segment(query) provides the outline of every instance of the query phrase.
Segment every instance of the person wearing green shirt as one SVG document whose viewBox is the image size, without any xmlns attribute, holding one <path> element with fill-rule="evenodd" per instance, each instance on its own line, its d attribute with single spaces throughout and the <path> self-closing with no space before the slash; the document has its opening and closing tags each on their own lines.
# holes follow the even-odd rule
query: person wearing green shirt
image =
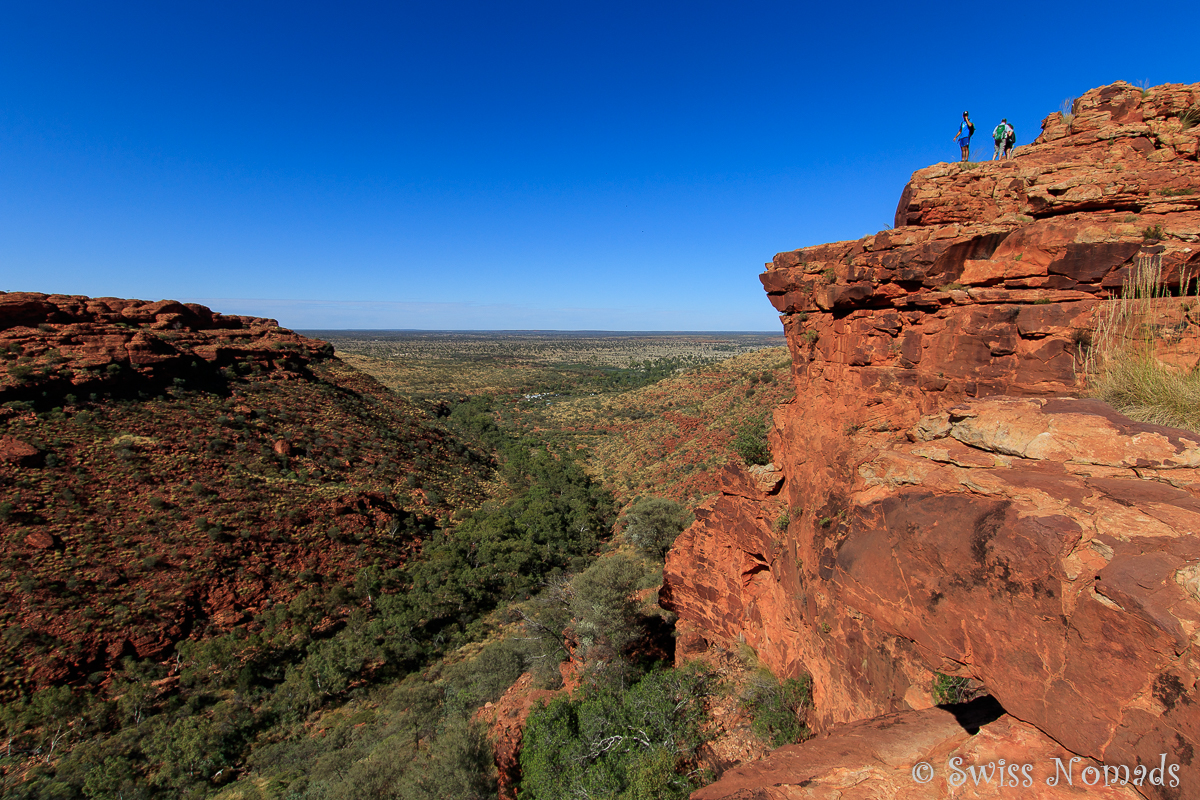
<svg viewBox="0 0 1200 800">
<path fill-rule="evenodd" d="M 1007 121 L 1005 117 L 998 126 L 997 125 L 993 132 L 994 145 L 995 145 L 993 160 L 1000 160 L 1004 154 L 1004 147 L 1008 129 Z"/>
</svg>

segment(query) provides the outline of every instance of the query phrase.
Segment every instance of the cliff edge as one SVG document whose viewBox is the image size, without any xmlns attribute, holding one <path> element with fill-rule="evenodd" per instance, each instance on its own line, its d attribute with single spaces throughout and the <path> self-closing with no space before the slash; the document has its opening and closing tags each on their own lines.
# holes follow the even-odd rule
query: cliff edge
<svg viewBox="0 0 1200 800">
<path fill-rule="evenodd" d="M 994 724 L 1042 740 L 1030 750 L 1046 757 L 1058 747 L 1094 763 L 1159 766 L 1161 754 L 1178 767 L 1176 786 L 1145 782 L 1135 790 L 1147 797 L 1182 798 L 1200 784 L 1200 763 L 1191 763 L 1200 737 L 1199 668 L 1193 649 L 1200 621 L 1200 435 L 1132 421 L 1084 394 L 1075 366 L 1089 342 L 1096 309 L 1116 295 L 1138 261 L 1154 260 L 1169 286 L 1200 271 L 1200 84 L 1139 88 L 1120 83 L 1086 92 L 1068 114 L 1047 117 L 1041 135 L 1012 161 L 937 165 L 916 172 L 900 197 L 894 228 L 865 238 L 779 253 L 760 278 L 781 318 L 792 355 L 796 398 L 776 411 L 770 443 L 781 481 L 761 482 L 733 473 L 669 553 L 661 596 L 692 640 L 744 639 L 778 675 L 812 674 L 815 724 L 827 739 L 847 724 L 898 714 L 896 725 L 874 726 L 878 736 L 931 706 L 934 672 L 969 680 L 1008 712 Z M 780 779 L 771 761 L 810 744 L 790 747 L 697 793 L 698 797 L 824 797 L 816 776 Z M 1187 317 L 1164 343 L 1159 357 L 1191 369 L 1200 361 L 1200 329 Z M 912 783 L 906 764 L 887 767 L 922 797 L 945 796 Z M 1108 796 L 1131 796 L 1133 783 Z"/>
</svg>

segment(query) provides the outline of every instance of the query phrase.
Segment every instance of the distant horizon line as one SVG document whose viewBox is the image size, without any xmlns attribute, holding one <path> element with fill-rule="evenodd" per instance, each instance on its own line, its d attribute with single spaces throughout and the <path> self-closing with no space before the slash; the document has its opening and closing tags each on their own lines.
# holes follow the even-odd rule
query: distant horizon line
<svg viewBox="0 0 1200 800">
<path fill-rule="evenodd" d="M 485 334 L 499 333 L 518 334 L 578 334 L 661 335 L 744 335 L 767 336 L 785 338 L 784 332 L 741 330 L 628 330 L 606 329 L 458 329 L 392 328 L 297 328 L 290 329 L 298 333 L 416 333 Z"/>
</svg>

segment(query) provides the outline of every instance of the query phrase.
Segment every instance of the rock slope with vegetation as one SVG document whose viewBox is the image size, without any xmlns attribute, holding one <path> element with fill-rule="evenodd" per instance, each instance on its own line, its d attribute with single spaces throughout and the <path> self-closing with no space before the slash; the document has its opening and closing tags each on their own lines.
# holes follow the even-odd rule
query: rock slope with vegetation
<svg viewBox="0 0 1200 800">
<path fill-rule="evenodd" d="M 863 239 L 779 253 L 761 278 L 789 337 L 796 397 L 776 410 L 771 431 L 771 455 L 783 474 L 782 486 L 761 487 L 732 475 L 722 495 L 704 506 L 668 556 L 662 597 L 694 639 L 747 641 L 779 675 L 812 674 L 816 726 L 834 737 L 838 725 L 890 715 L 891 723 L 872 727 L 876 753 L 897 743 L 886 731 L 932 706 L 935 685 L 956 678 L 968 692 L 991 694 L 1046 753 L 1059 745 L 1093 764 L 1157 765 L 1164 752 L 1180 773 L 1175 787 L 1143 780 L 1135 789 L 1146 797 L 1182 798 L 1200 784 L 1200 763 L 1192 763 L 1199 725 L 1193 644 L 1200 629 L 1200 592 L 1197 588 L 1200 435 L 1132 420 L 1090 395 L 1099 378 L 1088 366 L 1120 359 L 1126 348 L 1166 375 L 1195 371 L 1199 327 L 1190 315 L 1200 261 L 1200 85 L 1168 85 L 1143 90 L 1121 83 L 1090 91 L 1044 122 L 1042 135 L 1008 162 L 938 165 L 917 172 L 901 196 L 894 228 Z M 770 760 L 697 796 L 835 797 L 813 774 L 778 784 Z M 1131 336 L 1097 337 L 1097 327 L 1147 273 L 1153 275 L 1153 311 Z M 1176 312 L 1167 326 L 1157 313 L 1169 305 Z M 899 774 L 898 759 L 875 765 Z"/>
<path fill-rule="evenodd" d="M 0 788 L 13 798 L 412 798 L 556 797 L 581 792 L 680 799 L 712 775 L 773 745 L 803 737 L 808 684 L 778 681 L 749 649 L 674 671 L 673 617 L 654 604 L 664 552 L 691 517 L 681 500 L 706 492 L 705 474 L 728 462 L 753 464 L 766 459 L 764 411 L 785 395 L 778 347 L 688 374 L 674 361 L 645 361 L 614 376 L 585 368 L 553 398 L 463 396 L 451 387 L 429 387 L 412 403 L 340 361 L 327 344 L 281 329 L 271 320 L 229 317 L 180 303 L 0 293 L 0 530 L 4 538 Z M 612 538 L 618 503 L 599 481 L 617 449 L 600 438 L 616 439 L 636 454 L 635 483 L 621 485 L 620 505 L 630 505 Z M 652 470 L 656 457 L 691 466 L 675 476 Z M 572 405 L 587 403 L 585 433 Z"/>
<path fill-rule="evenodd" d="M 487 458 L 463 445 L 417 408 L 395 401 L 374 381 L 339 364 L 328 346 L 279 328 L 273 321 L 222 316 L 197 305 L 0 293 L 0 349 L 5 353 L 0 386 L 0 515 L 5 537 L 3 673 L 6 693 L 19 687 L 103 681 L 123 657 L 162 657 L 178 641 L 207 632 L 225 632 L 273 606 L 284 606 L 307 587 L 343 583 L 367 565 L 401 565 L 452 507 L 478 505 Z"/>
<path fill-rule="evenodd" d="M 206 797 L 232 782 L 241 790 L 325 792 L 357 785 L 292 768 L 309 724 L 369 693 L 382 742 L 406 730 L 412 758 L 389 762 L 388 783 L 417 792 L 428 774 L 475 789 L 495 786 L 486 736 L 462 715 L 494 690 L 468 678 L 444 679 L 421 672 L 443 656 L 484 638 L 500 623 L 487 617 L 499 605 L 528 596 L 554 575 L 583 571 L 612 527 L 612 500 L 569 455 L 500 431 L 488 416 L 466 403 L 446 423 L 339 362 L 328 345 L 279 328 L 273 321 L 221 316 L 194 304 L 0 293 L 0 525 L 5 541 L 1 661 L 4 747 L 0 762 L 5 797 Z M 356 761 L 353 753 L 330 762 L 338 777 Z M 365 740 L 357 757 L 373 753 Z"/>
</svg>

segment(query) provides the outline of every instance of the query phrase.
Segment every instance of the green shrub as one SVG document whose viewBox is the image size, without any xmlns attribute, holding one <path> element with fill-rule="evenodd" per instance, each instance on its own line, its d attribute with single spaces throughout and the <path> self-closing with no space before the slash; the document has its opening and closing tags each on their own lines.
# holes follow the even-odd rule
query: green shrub
<svg viewBox="0 0 1200 800">
<path fill-rule="evenodd" d="M 770 463 L 770 453 L 767 438 L 767 428 L 765 415 L 748 420 L 736 433 L 734 441 L 734 449 L 747 465 L 764 465 Z"/>
<path fill-rule="evenodd" d="M 460 718 L 451 720 L 442 732 L 408 764 L 401 778 L 393 786 L 383 785 L 381 793 L 362 792 L 359 785 L 351 784 L 347 788 L 353 791 L 342 795 L 348 800 L 352 798 L 392 796 L 404 800 L 443 800 L 447 798 L 466 800 L 491 800 L 497 796 L 496 774 L 493 750 L 483 724 Z M 392 761 L 395 755 L 381 747 L 380 758 Z"/>
<path fill-rule="evenodd" d="M 489 645 L 473 659 L 456 665 L 447 671 L 447 707 L 467 713 L 472 712 L 483 704 L 497 700 L 521 675 L 526 670 L 526 659 L 515 642 L 503 640 Z"/>
<path fill-rule="evenodd" d="M 628 788 L 619 796 L 619 800 L 686 800 L 692 787 L 691 781 L 680 774 L 682 765 L 680 758 L 666 747 L 661 747 L 648 750 L 640 755 L 628 770 Z"/>
<path fill-rule="evenodd" d="M 124 798 L 147 798 L 151 795 L 147 787 L 138 785 L 138 777 L 129 758 L 112 755 L 105 758 L 103 762 L 93 766 L 85 773 L 83 785 L 83 796 L 97 800 L 124 800 Z"/>
<path fill-rule="evenodd" d="M 625 691 L 612 688 L 594 689 L 575 699 L 560 696 L 530 715 L 524 734 L 520 761 L 523 772 L 521 800 L 557 800 L 569 797 L 615 797 L 642 800 L 649 797 L 683 798 L 695 785 L 691 776 L 677 774 L 676 765 L 693 759 L 703 739 L 701 724 L 705 719 L 704 698 L 710 691 L 713 677 L 696 666 L 651 672 Z"/>
<path fill-rule="evenodd" d="M 624 515 L 624 536 L 647 557 L 663 560 L 678 535 L 691 524 L 693 517 L 686 507 L 668 498 L 654 497 L 645 497 L 636 501 Z"/>
<path fill-rule="evenodd" d="M 564 635 L 571 621 L 570 603 L 573 589 L 565 576 L 560 576 L 548 582 L 547 586 L 528 603 L 517 609 L 517 613 L 523 618 L 522 633 L 517 640 L 524 654 L 536 688 L 555 689 L 562 687 L 562 677 L 558 666 L 572 655 L 569 644 Z"/>
<path fill-rule="evenodd" d="M 253 725 L 253 715 L 248 708 L 235 701 L 222 701 L 206 716 L 183 714 L 173 720 L 170 715 L 157 715 L 149 722 L 150 728 L 142 743 L 146 756 L 159 767 L 150 778 L 153 785 L 180 793 L 208 784 L 231 765 Z"/>
<path fill-rule="evenodd" d="M 611 660 L 641 632 L 637 622 L 638 602 L 632 597 L 648 574 L 646 567 L 621 552 L 611 557 L 600 559 L 573 580 L 570 607 L 580 656 L 586 660 L 600 655 Z"/>
<path fill-rule="evenodd" d="M 743 691 L 742 698 L 743 707 L 749 712 L 752 718 L 751 728 L 760 739 L 774 748 L 801 740 L 808 736 L 808 730 L 802 719 L 802 712 L 811 704 L 811 678 L 805 675 L 798 679 L 790 678 L 781 683 L 766 668 L 761 668 L 752 673 Z"/>
<path fill-rule="evenodd" d="M 932 695 L 935 703 L 939 705 L 954 704 L 965 702 L 970 692 L 970 679 L 964 677 L 950 676 L 937 672 L 934 676 L 932 687 Z"/>
</svg>

